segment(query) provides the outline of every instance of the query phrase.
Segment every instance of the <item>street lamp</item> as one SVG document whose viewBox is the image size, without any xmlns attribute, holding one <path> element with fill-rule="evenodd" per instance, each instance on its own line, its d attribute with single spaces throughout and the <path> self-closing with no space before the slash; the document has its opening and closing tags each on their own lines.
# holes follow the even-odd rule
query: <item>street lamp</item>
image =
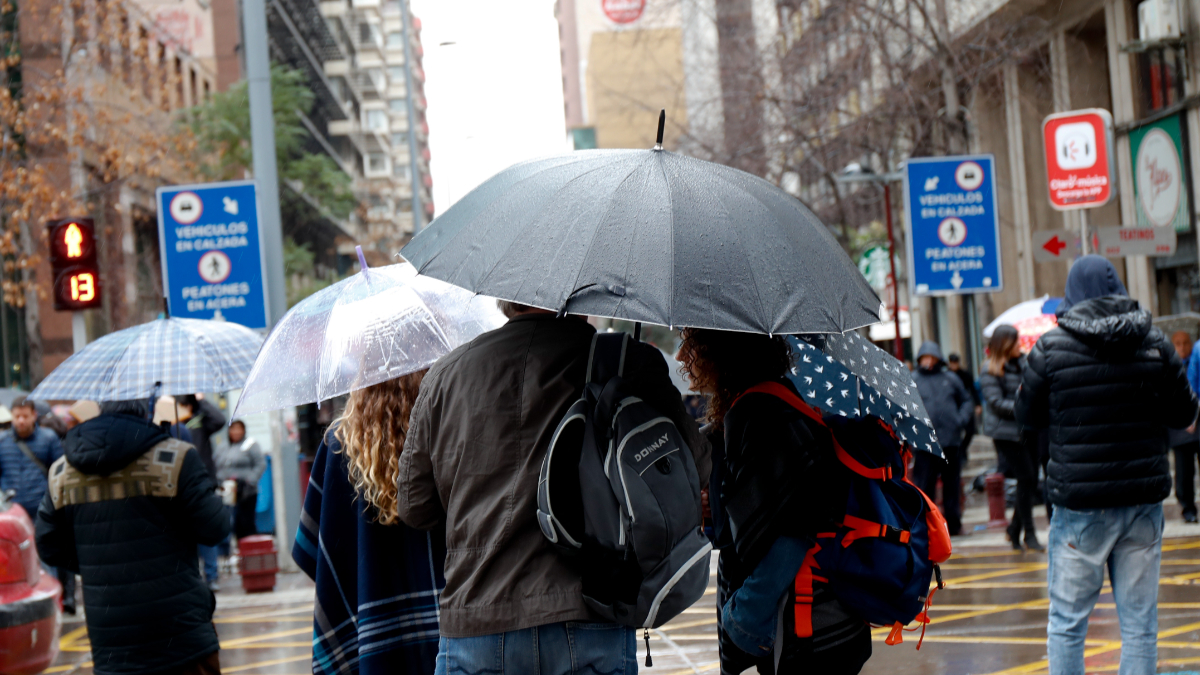
<svg viewBox="0 0 1200 675">
<path fill-rule="evenodd" d="M 896 251 L 893 224 L 890 184 L 903 179 L 903 172 L 876 174 L 869 167 L 865 168 L 857 162 L 852 162 L 846 166 L 836 179 L 838 183 L 869 183 L 881 185 L 884 193 L 886 226 L 889 247 L 888 251 L 890 274 L 892 283 L 893 317 L 895 333 L 894 354 L 898 361 L 904 362 L 904 354 L 901 333 L 900 311 L 898 281 L 895 266 Z"/>
</svg>

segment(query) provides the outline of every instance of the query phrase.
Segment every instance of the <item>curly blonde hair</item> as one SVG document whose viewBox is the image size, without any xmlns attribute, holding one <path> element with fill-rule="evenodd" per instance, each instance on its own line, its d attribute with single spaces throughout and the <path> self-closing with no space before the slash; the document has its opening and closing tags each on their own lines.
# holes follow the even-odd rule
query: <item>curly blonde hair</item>
<svg viewBox="0 0 1200 675">
<path fill-rule="evenodd" d="M 375 520 L 385 526 L 399 522 L 397 506 L 399 462 L 409 427 L 409 418 L 418 393 L 420 384 L 427 370 L 422 370 L 352 392 L 344 412 L 338 419 L 335 434 L 347 459 L 350 481 L 360 498 L 376 510 Z"/>
</svg>

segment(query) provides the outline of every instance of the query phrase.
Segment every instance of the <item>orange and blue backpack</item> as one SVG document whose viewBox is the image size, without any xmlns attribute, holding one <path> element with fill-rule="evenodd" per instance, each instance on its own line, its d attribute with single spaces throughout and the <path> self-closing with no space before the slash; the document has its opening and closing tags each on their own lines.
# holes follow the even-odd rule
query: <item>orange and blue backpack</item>
<svg viewBox="0 0 1200 675">
<path fill-rule="evenodd" d="M 902 642 L 902 632 L 914 621 L 921 625 L 922 638 L 934 592 L 944 587 L 939 565 L 951 556 L 951 541 L 945 520 L 931 500 L 909 480 L 907 473 L 912 448 L 899 439 L 890 425 L 876 417 L 822 416 L 787 387 L 777 382 L 764 382 L 744 393 L 765 393 L 778 398 L 830 431 L 838 469 L 847 472 L 849 487 L 843 516 L 830 531 L 819 533 L 804 560 L 794 584 L 795 635 L 801 638 L 812 637 L 812 605 L 815 586 L 826 583 L 842 605 L 874 626 L 892 627 L 886 643 L 892 645 Z"/>
</svg>

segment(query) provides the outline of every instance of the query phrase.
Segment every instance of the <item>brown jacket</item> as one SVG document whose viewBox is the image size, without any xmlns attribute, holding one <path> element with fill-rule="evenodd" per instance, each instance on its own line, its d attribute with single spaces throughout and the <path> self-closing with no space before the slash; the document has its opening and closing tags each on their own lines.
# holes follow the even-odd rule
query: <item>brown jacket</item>
<svg viewBox="0 0 1200 675">
<path fill-rule="evenodd" d="M 412 413 L 405 449 L 400 459 L 398 515 L 409 526 L 427 530 L 445 518 L 447 555 L 440 619 L 443 636 L 466 637 L 498 633 L 557 622 L 594 619 L 583 602 L 580 578 L 549 545 L 536 521 L 536 494 L 539 469 L 555 428 L 571 404 L 582 394 L 593 327 L 580 318 L 525 313 L 442 358 L 425 377 Z M 672 418 L 694 450 L 701 479 L 706 483 L 711 469 L 709 447 L 686 412 L 659 350 L 637 343 L 627 352 L 626 378 L 641 397 Z"/>
</svg>

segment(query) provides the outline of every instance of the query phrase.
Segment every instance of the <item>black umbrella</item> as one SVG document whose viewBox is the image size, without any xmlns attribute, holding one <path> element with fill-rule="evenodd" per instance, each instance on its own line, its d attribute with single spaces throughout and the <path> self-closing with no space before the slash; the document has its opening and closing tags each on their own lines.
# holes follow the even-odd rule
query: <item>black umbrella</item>
<svg viewBox="0 0 1200 675">
<path fill-rule="evenodd" d="M 401 254 L 424 274 L 485 295 L 565 313 L 609 317 L 676 327 L 686 326 L 776 334 L 841 332 L 877 322 L 880 300 L 826 228 L 802 203 L 767 181 L 735 169 L 662 150 L 661 144 L 652 150 L 594 150 L 516 164 L 494 176 L 456 203 L 405 246 Z"/>
</svg>

